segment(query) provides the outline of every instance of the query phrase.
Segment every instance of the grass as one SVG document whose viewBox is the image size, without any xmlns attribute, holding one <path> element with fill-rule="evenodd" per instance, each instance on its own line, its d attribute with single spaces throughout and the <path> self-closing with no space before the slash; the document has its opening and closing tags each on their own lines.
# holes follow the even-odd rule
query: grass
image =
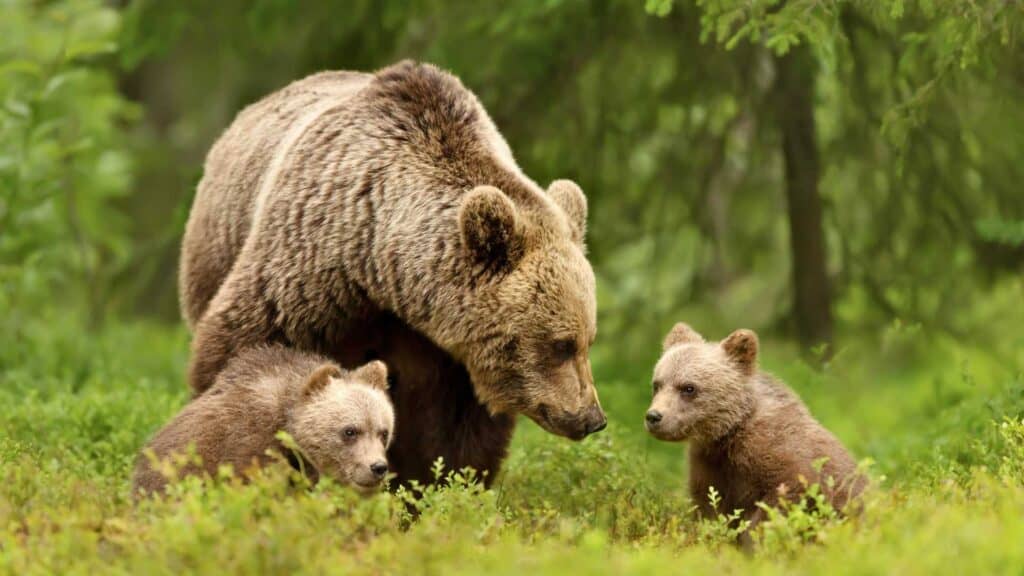
<svg viewBox="0 0 1024 576">
<path fill-rule="evenodd" d="M 129 493 L 130 469 L 137 450 L 187 399 L 184 377 L 188 338 L 182 329 L 134 323 L 114 324 L 85 339 L 73 320 L 54 315 L 25 325 L 0 354 L 0 574 L 160 573 L 523 574 L 687 573 L 1024 573 L 1024 383 L 1020 319 L 1009 314 L 992 328 L 1002 335 L 996 344 L 964 341 L 895 326 L 878 335 L 853 335 L 823 370 L 809 368 L 783 342 L 766 342 L 763 363 L 799 391 L 819 418 L 839 435 L 858 456 L 871 460 L 875 483 L 861 515 L 843 521 L 800 510 L 766 523 L 757 554 L 747 555 L 731 545 L 734 535 L 724 522 L 694 521 L 685 489 L 685 447 L 655 442 L 643 433 L 639 420 L 648 400 L 649 366 L 610 370 L 616 351 L 598 347 L 593 360 L 610 422 L 608 431 L 578 444 L 552 437 L 523 421 L 502 474 L 492 491 L 482 490 L 469 475 L 441 471 L 442 484 L 411 493 L 363 498 L 326 483 L 309 490 L 294 483 L 286 466 L 272 467 L 248 486 L 226 479 L 204 486 L 197 479 L 177 486 L 169 499 L 133 505 Z"/>
</svg>

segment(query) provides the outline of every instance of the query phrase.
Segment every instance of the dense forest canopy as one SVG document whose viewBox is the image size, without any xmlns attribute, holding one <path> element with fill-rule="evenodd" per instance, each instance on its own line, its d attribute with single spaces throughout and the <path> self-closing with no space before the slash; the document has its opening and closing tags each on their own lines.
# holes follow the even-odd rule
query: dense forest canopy
<svg viewBox="0 0 1024 576">
<path fill-rule="evenodd" d="M 300 5 L 288 2 L 132 2 L 122 7 L 97 1 L 62 2 L 5 1 L 2 25 L 0 207 L 2 253 L 5 323 L 18 331 L 25 311 L 57 299 L 97 324 L 111 313 L 176 319 L 175 286 L 176 249 L 206 149 L 240 108 L 292 80 L 321 69 L 374 69 L 407 57 L 436 63 L 457 73 L 488 107 L 527 173 L 543 183 L 563 176 L 579 181 L 591 200 L 588 246 L 599 277 L 602 334 L 614 335 L 627 352 L 650 346 L 671 315 L 684 311 L 714 325 L 743 324 L 798 338 L 808 350 L 833 341 L 833 335 L 900 321 L 961 335 L 986 322 L 975 301 L 1024 266 L 1024 195 L 1020 189 L 1024 121 L 1020 2 L 846 1 L 573 1 L 480 3 L 362 1 Z"/>
</svg>

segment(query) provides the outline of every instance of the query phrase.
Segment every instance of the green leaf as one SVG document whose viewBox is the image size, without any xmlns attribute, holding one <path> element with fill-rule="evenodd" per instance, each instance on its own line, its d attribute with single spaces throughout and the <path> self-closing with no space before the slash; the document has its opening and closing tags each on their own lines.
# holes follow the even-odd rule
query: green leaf
<svg viewBox="0 0 1024 576">
<path fill-rule="evenodd" d="M 975 221 L 975 229 L 982 238 L 988 241 L 1015 247 L 1024 246 L 1024 220 L 1016 221 L 998 219 L 997 217 Z"/>
<path fill-rule="evenodd" d="M 38 78 L 42 76 L 42 68 L 37 62 L 26 59 L 14 59 L 0 64 L 0 77 L 7 75 L 22 74 L 26 74 Z"/>
<path fill-rule="evenodd" d="M 674 0 L 646 0 L 645 7 L 646 12 L 658 17 L 664 17 L 671 13 Z"/>
<path fill-rule="evenodd" d="M 42 92 L 41 96 L 45 99 L 52 95 L 55 92 L 63 85 L 67 82 L 70 77 L 70 73 L 59 73 L 50 78 Z"/>
<path fill-rule="evenodd" d="M 31 108 L 26 102 L 12 98 L 5 102 L 4 108 L 13 115 L 22 118 L 28 118 L 31 114 Z"/>
<path fill-rule="evenodd" d="M 109 41 L 97 41 L 85 41 L 77 43 L 69 47 L 65 53 L 65 59 L 73 61 L 82 58 L 105 54 L 115 53 L 117 49 L 117 45 Z"/>
</svg>

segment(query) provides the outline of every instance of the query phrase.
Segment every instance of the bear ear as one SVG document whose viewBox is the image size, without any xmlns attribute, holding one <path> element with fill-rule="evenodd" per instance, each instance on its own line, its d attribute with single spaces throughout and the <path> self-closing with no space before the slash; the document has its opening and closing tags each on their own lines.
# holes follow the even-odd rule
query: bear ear
<svg viewBox="0 0 1024 576">
<path fill-rule="evenodd" d="M 379 360 L 373 360 L 355 370 L 350 375 L 351 379 L 359 383 L 364 384 L 383 391 L 387 391 L 388 387 L 388 371 L 385 363 Z"/>
<path fill-rule="evenodd" d="M 332 379 L 340 378 L 342 373 L 338 366 L 331 364 L 323 364 L 312 373 L 307 380 L 303 390 L 303 396 L 308 399 L 312 397 L 325 389 Z"/>
<path fill-rule="evenodd" d="M 759 343 L 757 335 L 753 331 L 745 329 L 741 329 L 735 331 L 722 341 L 721 345 L 729 358 L 733 361 L 746 373 L 753 373 L 756 367 Z"/>
<path fill-rule="evenodd" d="M 679 322 L 673 327 L 663 341 L 663 351 L 667 351 L 670 348 L 683 343 L 699 343 L 704 341 L 703 337 L 684 322 Z"/>
<path fill-rule="evenodd" d="M 477 186 L 465 196 L 459 209 L 458 219 L 462 241 L 474 262 L 494 271 L 503 271 L 511 268 L 517 263 L 523 252 L 523 239 L 521 235 L 516 208 L 506 195 L 493 186 Z"/>
<path fill-rule="evenodd" d="M 572 229 L 573 241 L 582 246 L 585 238 L 588 210 L 588 205 L 586 197 L 580 187 L 570 180 L 563 179 L 552 182 L 547 189 L 547 193 L 552 199 L 567 215 Z"/>
</svg>

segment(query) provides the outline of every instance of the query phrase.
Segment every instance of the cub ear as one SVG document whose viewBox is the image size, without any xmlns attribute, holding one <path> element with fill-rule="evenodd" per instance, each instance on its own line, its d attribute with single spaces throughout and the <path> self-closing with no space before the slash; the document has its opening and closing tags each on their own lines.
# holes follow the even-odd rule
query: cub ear
<svg viewBox="0 0 1024 576">
<path fill-rule="evenodd" d="M 588 210 L 588 205 L 586 197 L 580 187 L 570 180 L 563 179 L 552 182 L 547 189 L 547 193 L 552 199 L 565 213 L 568 217 L 573 235 L 573 241 L 581 245 L 584 243 Z"/>
<path fill-rule="evenodd" d="M 331 364 L 324 364 L 319 367 L 309 376 L 303 389 L 303 396 L 308 399 L 312 397 L 325 389 L 330 382 L 332 378 L 340 378 L 342 373 L 338 366 Z"/>
<path fill-rule="evenodd" d="M 523 243 L 515 206 L 505 194 L 493 186 L 478 186 L 469 192 L 463 200 L 458 213 L 459 225 L 462 241 L 474 262 L 493 270 L 500 271 L 509 269 L 517 263 L 523 252 Z"/>
<path fill-rule="evenodd" d="M 670 348 L 683 343 L 699 343 L 704 341 L 703 337 L 684 322 L 679 322 L 673 327 L 663 341 L 663 351 L 667 351 Z"/>
<path fill-rule="evenodd" d="M 387 382 L 388 371 L 385 363 L 379 360 L 373 360 L 353 371 L 350 375 L 351 379 L 362 384 L 365 384 L 383 391 L 387 391 L 388 387 L 388 380 Z"/>
<path fill-rule="evenodd" d="M 735 331 L 722 341 L 721 345 L 728 357 L 732 360 L 746 373 L 752 373 L 756 367 L 759 343 L 757 335 L 753 331 L 745 329 L 741 329 Z"/>
</svg>

